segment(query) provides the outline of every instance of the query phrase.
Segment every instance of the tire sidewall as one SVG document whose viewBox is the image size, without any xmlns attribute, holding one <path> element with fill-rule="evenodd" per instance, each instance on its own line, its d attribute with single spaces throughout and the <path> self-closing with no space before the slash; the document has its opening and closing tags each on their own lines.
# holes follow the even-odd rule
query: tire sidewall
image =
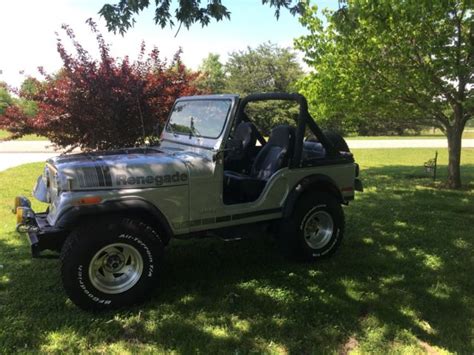
<svg viewBox="0 0 474 355">
<path fill-rule="evenodd" d="M 63 282 L 67 293 L 71 300 L 82 308 L 91 309 L 101 309 L 122 307 L 139 301 L 145 297 L 156 282 L 162 258 L 162 245 L 154 231 L 139 224 L 125 220 L 121 223 L 104 226 L 97 228 L 92 235 L 78 235 L 77 250 L 73 251 L 68 259 L 63 262 Z M 142 276 L 129 290 L 116 294 L 111 294 L 102 292 L 92 285 L 89 275 L 89 265 L 96 253 L 106 246 L 115 243 L 128 244 L 136 249 L 142 257 L 143 265 Z"/>
<path fill-rule="evenodd" d="M 283 221 L 280 237 L 280 242 L 283 253 L 291 258 L 306 261 L 312 261 L 330 256 L 336 251 L 342 240 L 344 232 L 344 216 L 342 208 L 336 198 L 329 194 L 324 192 L 309 192 L 302 195 L 296 203 L 293 213 Z M 327 244 L 318 249 L 313 248 L 308 245 L 304 236 L 304 227 L 310 216 L 317 211 L 323 211 L 329 214 L 333 221 L 333 232 Z"/>
<path fill-rule="evenodd" d="M 306 208 L 300 212 L 299 221 L 297 229 L 297 237 L 306 258 L 309 259 L 317 259 L 333 253 L 341 241 L 341 228 L 337 214 L 330 204 L 326 202 L 327 203 L 317 203 L 313 206 Z M 332 218 L 333 226 L 333 232 L 328 242 L 320 248 L 313 248 L 306 242 L 304 232 L 305 225 L 312 215 L 319 211 L 325 211 Z"/>
</svg>

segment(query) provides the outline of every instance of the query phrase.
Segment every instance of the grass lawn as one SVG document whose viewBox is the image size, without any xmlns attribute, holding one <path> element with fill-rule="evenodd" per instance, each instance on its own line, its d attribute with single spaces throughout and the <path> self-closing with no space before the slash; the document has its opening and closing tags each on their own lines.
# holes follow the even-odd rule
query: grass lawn
<svg viewBox="0 0 474 355">
<path fill-rule="evenodd" d="M 474 149 L 463 150 L 463 176 L 466 189 L 459 191 L 445 191 L 423 174 L 422 163 L 433 156 L 433 149 L 414 149 L 354 150 L 360 164 L 366 190 L 345 210 L 347 223 L 346 237 L 339 251 L 332 257 L 314 264 L 291 263 L 281 257 L 271 236 L 234 242 L 212 240 L 174 241 L 168 248 L 160 288 L 146 304 L 115 313 L 91 314 L 80 311 L 67 300 L 60 283 L 58 259 L 30 259 L 28 241 L 14 232 L 14 219 L 8 207 L 15 194 L 29 194 L 37 175 L 41 172 L 42 164 L 29 164 L 0 173 L 0 352 L 26 351 L 77 352 L 81 351 L 114 353 L 150 351 L 189 353 L 262 353 L 342 353 L 352 350 L 359 353 L 434 353 L 439 352 L 474 353 Z M 447 159 L 446 151 L 440 149 L 440 175 L 444 179 Z M 44 207 L 35 202 L 34 207 L 39 210 Z"/>
<path fill-rule="evenodd" d="M 47 140 L 47 138 L 33 134 L 29 134 L 31 135 L 26 135 L 18 139 L 18 140 L 23 141 L 38 141 Z M 4 130 L 0 130 L 0 141 L 10 136 L 10 133 Z"/>
</svg>

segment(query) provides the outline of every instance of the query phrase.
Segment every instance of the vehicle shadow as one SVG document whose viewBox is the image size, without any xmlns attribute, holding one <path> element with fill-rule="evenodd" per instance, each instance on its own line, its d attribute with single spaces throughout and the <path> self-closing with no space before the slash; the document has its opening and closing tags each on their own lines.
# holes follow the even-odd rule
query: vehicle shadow
<svg viewBox="0 0 474 355">
<path fill-rule="evenodd" d="M 305 353 L 344 351 L 358 345 L 365 351 L 388 351 L 401 342 L 423 349 L 435 346 L 454 352 L 473 352 L 474 283 L 470 274 L 474 268 L 472 249 L 474 245 L 474 195 L 472 191 L 451 191 L 440 189 L 426 178 L 413 173 L 414 167 L 396 166 L 364 170 L 365 191 L 346 210 L 346 235 L 339 251 L 332 257 L 313 264 L 289 262 L 280 256 L 277 245 L 271 236 L 232 242 L 210 239 L 173 242 L 168 248 L 159 287 L 147 303 L 114 313 L 91 314 L 78 310 L 66 297 L 61 287 L 57 260 L 31 260 L 24 240 L 19 241 L 14 232 L 0 240 L 3 268 L 0 272 L 0 348 L 7 352 L 23 349 L 96 351 L 113 343 L 125 350 L 174 350 L 178 352 L 271 352 L 279 351 Z M 474 165 L 464 169 L 474 173 Z"/>
</svg>

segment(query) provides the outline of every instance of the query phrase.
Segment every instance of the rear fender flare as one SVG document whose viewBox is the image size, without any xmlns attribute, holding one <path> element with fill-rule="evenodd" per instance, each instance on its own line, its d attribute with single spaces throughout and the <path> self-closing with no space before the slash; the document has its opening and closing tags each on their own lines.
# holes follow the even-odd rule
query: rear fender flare
<svg viewBox="0 0 474 355">
<path fill-rule="evenodd" d="M 300 196 L 306 191 L 316 191 L 327 192 L 331 194 L 336 198 L 339 203 L 344 203 L 344 199 L 340 190 L 336 182 L 331 178 L 325 175 L 320 174 L 316 174 L 305 177 L 301 180 L 294 186 L 286 199 L 283 209 L 283 217 L 287 217 L 291 215 L 295 207 Z"/>
</svg>

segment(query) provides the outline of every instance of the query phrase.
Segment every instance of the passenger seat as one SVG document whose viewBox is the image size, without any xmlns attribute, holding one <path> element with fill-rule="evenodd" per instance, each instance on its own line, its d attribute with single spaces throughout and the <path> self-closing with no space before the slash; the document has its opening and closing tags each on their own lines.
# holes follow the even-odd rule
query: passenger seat
<svg viewBox="0 0 474 355">
<path fill-rule="evenodd" d="M 243 174 L 232 171 L 224 171 L 224 174 L 226 194 L 233 196 L 240 202 L 249 202 L 257 199 L 265 186 L 268 179 L 277 171 L 284 167 L 287 167 L 292 156 L 294 147 L 295 132 L 294 128 L 287 125 L 281 125 L 272 129 L 269 141 L 263 146 L 252 165 L 250 175 Z"/>
</svg>

